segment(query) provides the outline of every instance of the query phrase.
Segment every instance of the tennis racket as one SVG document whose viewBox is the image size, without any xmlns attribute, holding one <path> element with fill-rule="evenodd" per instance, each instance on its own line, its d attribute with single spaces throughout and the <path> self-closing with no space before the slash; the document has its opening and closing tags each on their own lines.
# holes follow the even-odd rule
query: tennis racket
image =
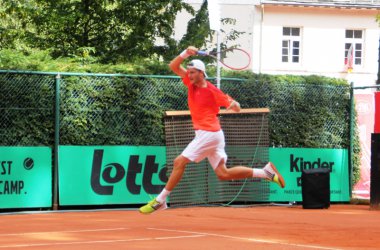
<svg viewBox="0 0 380 250">
<path fill-rule="evenodd" d="M 251 62 L 251 58 L 250 54 L 246 51 L 242 49 L 238 48 L 231 48 L 233 47 L 220 51 L 220 63 L 226 67 L 233 70 L 243 70 L 249 67 Z M 208 56 L 216 60 L 218 59 L 217 56 L 217 52 L 212 51 L 208 51 L 200 50 L 196 53 L 201 56 Z"/>
</svg>

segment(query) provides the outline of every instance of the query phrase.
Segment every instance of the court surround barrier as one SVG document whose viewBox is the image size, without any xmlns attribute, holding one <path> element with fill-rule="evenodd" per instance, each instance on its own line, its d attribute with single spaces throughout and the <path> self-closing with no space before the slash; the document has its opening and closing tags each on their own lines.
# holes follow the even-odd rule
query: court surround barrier
<svg viewBox="0 0 380 250">
<path fill-rule="evenodd" d="M 360 202 L 366 203 L 370 202 L 371 208 L 376 210 L 380 208 L 380 188 L 379 183 L 380 169 L 379 140 L 379 131 L 380 125 L 379 120 L 380 114 L 379 110 L 380 104 L 380 84 L 375 85 L 351 86 L 351 96 L 353 96 L 351 103 L 352 109 L 355 102 L 358 115 L 357 118 L 357 126 L 360 130 L 360 136 L 359 138 L 361 150 L 360 161 L 361 159 L 360 171 L 361 175 L 359 180 L 353 188 L 353 197 Z M 352 118 L 352 123 L 355 121 Z"/>
<path fill-rule="evenodd" d="M 93 74 L 50 72 L 33 72 L 0 70 L 0 122 L 1 148 L 16 150 L 26 147 L 40 147 L 51 151 L 50 164 L 43 164 L 44 171 L 51 173 L 51 186 L 43 188 L 51 191 L 51 202 L 46 202 L 36 205 L 29 205 L 29 200 L 33 199 L 26 186 L 21 191 L 28 191 L 21 196 L 20 187 L 10 181 L 17 181 L 13 171 L 6 175 L 7 162 L 11 162 L 13 168 L 25 168 L 29 158 L 37 157 L 34 153 L 12 157 L 5 153 L 0 154 L 3 172 L 1 176 L 0 192 L 5 189 L 4 184 L 8 180 L 9 189 L 15 191 L 11 194 L 0 194 L 2 208 L 33 207 L 57 207 L 61 205 L 59 198 L 59 182 L 60 160 L 62 148 L 74 146 L 83 151 L 88 147 L 95 147 L 99 149 L 110 146 L 121 147 L 165 147 L 164 117 L 167 110 L 187 110 L 186 90 L 178 77 L 168 76 L 150 76 L 115 74 Z M 350 131 L 350 86 L 302 83 L 268 82 L 265 78 L 253 81 L 231 78 L 223 78 L 221 84 L 222 90 L 237 99 L 244 108 L 268 108 L 272 111 L 268 115 L 269 148 L 281 148 L 350 150 Z M 148 158 L 141 162 L 136 162 L 134 178 L 127 179 L 131 172 L 126 168 L 138 153 L 132 153 L 127 162 L 119 165 L 111 161 L 101 167 L 103 171 L 98 173 L 109 178 L 100 180 L 100 186 L 113 186 L 115 191 L 123 189 L 127 190 L 128 180 L 146 191 L 149 187 L 147 180 L 151 179 L 155 194 L 161 188 L 165 180 L 162 160 L 150 162 Z M 22 200 L 17 206 L 7 205 L 7 200 L 17 197 Z M 116 203 L 112 201 L 98 204 L 128 204 L 128 200 L 118 200 Z M 37 177 L 32 181 L 24 182 L 29 188 L 39 181 Z M 144 175 L 146 160 L 153 171 Z M 89 179 L 87 183 L 89 192 L 93 192 Z M 38 167 L 38 162 L 34 161 L 34 170 Z M 352 172 L 351 165 L 347 169 Z M 118 194 L 123 195 L 126 190 Z M 149 193 L 142 198 L 147 198 Z"/>
</svg>

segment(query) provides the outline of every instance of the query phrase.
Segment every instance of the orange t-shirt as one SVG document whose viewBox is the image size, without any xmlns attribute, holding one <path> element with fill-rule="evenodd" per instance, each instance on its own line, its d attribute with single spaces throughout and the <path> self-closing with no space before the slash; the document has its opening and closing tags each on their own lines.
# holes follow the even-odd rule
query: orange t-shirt
<svg viewBox="0 0 380 250">
<path fill-rule="evenodd" d="M 192 84 L 189 78 L 187 74 L 186 77 L 182 79 L 184 84 L 188 89 L 188 104 L 192 119 L 194 130 L 219 131 L 221 128 L 220 123 L 217 115 L 219 112 L 220 107 L 229 107 L 229 106 L 233 100 L 231 97 L 224 93 L 210 82 L 206 81 L 208 87 L 198 87 Z"/>
</svg>

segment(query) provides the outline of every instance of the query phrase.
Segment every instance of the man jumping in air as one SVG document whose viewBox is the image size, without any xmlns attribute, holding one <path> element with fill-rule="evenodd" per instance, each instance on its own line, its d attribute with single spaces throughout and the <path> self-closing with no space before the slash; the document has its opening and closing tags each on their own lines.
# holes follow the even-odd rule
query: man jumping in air
<svg viewBox="0 0 380 250">
<path fill-rule="evenodd" d="M 188 103 L 195 132 L 195 137 L 184 150 L 174 161 L 173 170 L 165 187 L 157 197 L 144 206 L 139 209 L 142 214 L 149 214 L 155 211 L 167 208 L 166 198 L 180 181 L 188 163 L 193 162 L 199 162 L 207 158 L 215 173 L 220 180 L 235 180 L 249 178 L 263 178 L 267 180 L 278 184 L 281 188 L 285 188 L 285 182 L 283 178 L 276 168 L 273 163 L 269 162 L 263 169 L 238 166 L 227 168 L 227 156 L 225 150 L 225 141 L 224 134 L 217 116 L 221 106 L 236 112 L 240 112 L 240 104 L 222 91 L 206 80 L 206 71 L 204 63 L 197 59 L 191 60 L 186 69 L 180 65 L 187 58 L 191 56 L 197 55 L 198 49 L 190 45 L 187 49 L 171 61 L 169 65 L 172 71 L 182 78 L 184 84 L 188 90 Z"/>
</svg>

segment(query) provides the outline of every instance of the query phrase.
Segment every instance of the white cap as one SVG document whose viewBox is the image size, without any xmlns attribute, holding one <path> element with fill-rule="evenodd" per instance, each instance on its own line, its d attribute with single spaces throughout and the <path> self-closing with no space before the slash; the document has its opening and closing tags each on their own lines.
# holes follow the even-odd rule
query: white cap
<svg viewBox="0 0 380 250">
<path fill-rule="evenodd" d="M 191 63 L 187 64 L 187 69 L 191 69 L 192 68 L 202 71 L 204 74 L 205 78 L 207 78 L 206 70 L 205 65 L 201 60 L 195 59 L 191 61 L 189 62 Z"/>
</svg>

